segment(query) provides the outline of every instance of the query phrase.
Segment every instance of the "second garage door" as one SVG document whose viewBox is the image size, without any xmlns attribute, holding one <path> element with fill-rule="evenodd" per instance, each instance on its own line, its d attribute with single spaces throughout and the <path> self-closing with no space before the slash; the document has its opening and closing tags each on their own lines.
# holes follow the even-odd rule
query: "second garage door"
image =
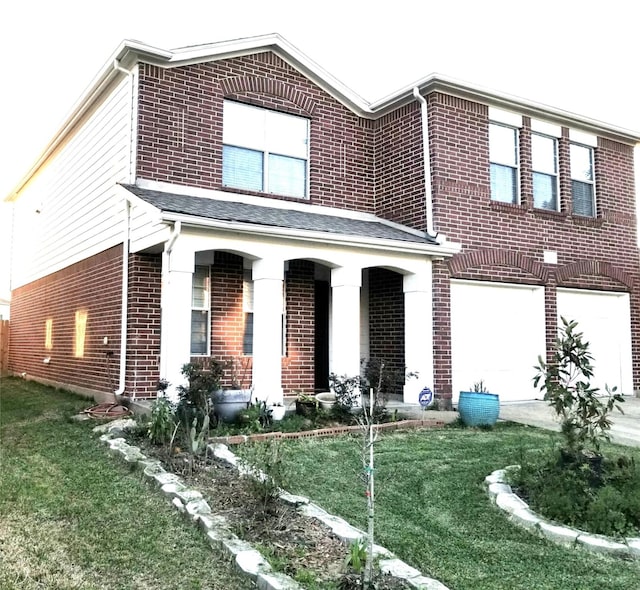
<svg viewBox="0 0 640 590">
<path fill-rule="evenodd" d="M 605 384 L 617 387 L 619 392 L 626 394 L 633 394 L 631 350 L 630 313 L 629 295 L 624 293 L 605 291 L 573 290 L 557 288 L 557 303 L 558 315 L 578 322 L 578 331 L 583 332 L 585 338 L 590 344 L 590 351 L 593 357 L 594 378 L 590 383 L 604 391 Z"/>
</svg>

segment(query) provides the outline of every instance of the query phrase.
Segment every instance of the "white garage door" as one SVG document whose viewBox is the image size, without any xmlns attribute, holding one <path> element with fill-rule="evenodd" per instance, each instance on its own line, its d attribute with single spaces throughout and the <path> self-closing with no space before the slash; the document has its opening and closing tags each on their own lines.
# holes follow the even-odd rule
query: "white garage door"
<svg viewBox="0 0 640 590">
<path fill-rule="evenodd" d="M 457 401 L 460 391 L 468 390 L 473 383 L 483 379 L 490 392 L 499 394 L 501 401 L 513 401 L 539 398 L 540 394 L 532 385 L 538 355 L 545 355 L 544 287 L 473 281 L 451 281 L 452 386 L 453 402 Z"/>
<path fill-rule="evenodd" d="M 633 394 L 631 355 L 631 336 L 629 295 L 625 293 L 565 289 L 557 288 L 557 303 L 558 315 L 578 322 L 578 330 L 584 333 L 585 338 L 590 344 L 590 351 L 593 357 L 594 377 L 592 384 L 604 391 L 605 384 L 618 387 L 618 391 L 625 394 Z"/>
</svg>

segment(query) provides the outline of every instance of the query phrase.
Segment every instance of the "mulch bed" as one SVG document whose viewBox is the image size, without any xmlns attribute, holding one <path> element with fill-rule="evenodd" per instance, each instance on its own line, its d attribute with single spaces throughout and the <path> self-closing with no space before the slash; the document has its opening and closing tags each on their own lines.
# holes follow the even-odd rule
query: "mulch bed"
<svg viewBox="0 0 640 590">
<path fill-rule="evenodd" d="M 345 574 L 344 563 L 348 549 L 327 527 L 317 520 L 302 515 L 293 507 L 280 501 L 270 502 L 265 506 L 253 490 L 249 479 L 241 476 L 235 468 L 214 457 L 196 458 L 192 467 L 186 453 L 179 451 L 170 457 L 163 448 L 152 445 L 145 438 L 136 438 L 133 442 L 146 456 L 161 460 L 166 470 L 181 476 L 186 485 L 201 492 L 214 513 L 224 516 L 238 537 L 249 542 L 261 550 L 278 570 L 294 578 L 303 578 L 309 574 L 325 588 L 338 588 L 348 590 L 362 588 L 359 575 Z M 386 575 L 381 575 L 377 578 L 375 587 L 379 590 L 401 590 L 411 588 L 405 581 Z"/>
</svg>

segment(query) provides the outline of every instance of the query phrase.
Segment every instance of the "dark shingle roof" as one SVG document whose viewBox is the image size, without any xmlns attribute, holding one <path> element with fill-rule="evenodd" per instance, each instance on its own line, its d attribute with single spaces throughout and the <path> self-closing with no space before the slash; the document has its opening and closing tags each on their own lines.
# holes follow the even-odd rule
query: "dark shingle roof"
<svg viewBox="0 0 640 590">
<path fill-rule="evenodd" d="M 165 212 L 188 215 L 196 217 L 231 222 L 319 232 L 364 238 L 396 240 L 415 243 L 436 244 L 434 239 L 413 234 L 410 230 L 388 225 L 378 218 L 371 220 L 354 219 L 303 211 L 263 206 L 169 193 L 141 188 L 134 185 L 123 185 L 126 189 L 148 203 Z"/>
</svg>

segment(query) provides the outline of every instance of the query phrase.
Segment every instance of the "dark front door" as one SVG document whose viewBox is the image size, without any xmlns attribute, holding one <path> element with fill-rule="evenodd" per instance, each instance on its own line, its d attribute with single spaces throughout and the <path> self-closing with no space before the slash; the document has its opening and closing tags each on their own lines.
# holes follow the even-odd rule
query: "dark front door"
<svg viewBox="0 0 640 590">
<path fill-rule="evenodd" d="M 316 390 L 327 391 L 329 386 L 328 380 L 329 372 L 329 298 L 330 290 L 329 283 L 325 281 L 315 281 L 315 288 L 315 386 Z"/>
</svg>

